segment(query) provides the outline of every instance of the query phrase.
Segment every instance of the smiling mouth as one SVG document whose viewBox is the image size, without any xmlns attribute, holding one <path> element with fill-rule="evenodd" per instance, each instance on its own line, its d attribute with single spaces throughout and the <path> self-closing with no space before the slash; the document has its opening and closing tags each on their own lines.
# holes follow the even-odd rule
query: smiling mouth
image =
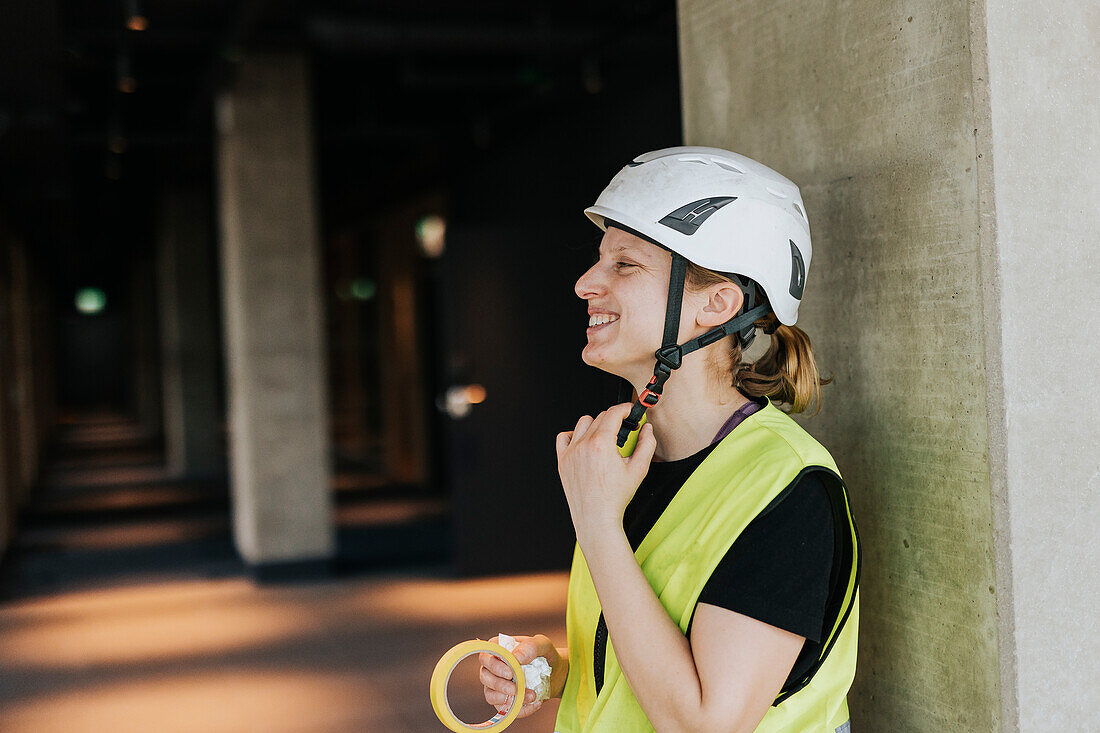
<svg viewBox="0 0 1100 733">
<path fill-rule="evenodd" d="M 593 333 L 619 320 L 619 316 L 611 314 L 604 314 L 594 314 L 590 316 L 588 327 L 586 333 Z"/>
<path fill-rule="evenodd" d="M 588 326 L 591 327 L 608 323 L 613 322 L 619 319 L 618 314 L 602 313 L 596 313 L 590 315 Z"/>
</svg>

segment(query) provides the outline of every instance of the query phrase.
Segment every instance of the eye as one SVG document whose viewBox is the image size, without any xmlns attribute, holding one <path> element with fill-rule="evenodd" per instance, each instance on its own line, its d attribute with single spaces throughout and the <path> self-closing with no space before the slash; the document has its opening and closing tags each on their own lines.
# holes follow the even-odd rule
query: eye
<svg viewBox="0 0 1100 733">
<path fill-rule="evenodd" d="M 636 267 L 636 265 L 632 263 L 624 262 L 621 261 L 616 263 L 616 269 L 620 269 L 619 270 L 632 267 Z"/>
</svg>

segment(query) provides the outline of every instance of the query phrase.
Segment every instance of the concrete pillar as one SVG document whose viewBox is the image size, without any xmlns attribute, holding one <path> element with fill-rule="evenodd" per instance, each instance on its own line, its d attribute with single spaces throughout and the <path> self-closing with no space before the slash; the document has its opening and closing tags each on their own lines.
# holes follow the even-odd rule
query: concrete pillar
<svg viewBox="0 0 1100 733">
<path fill-rule="evenodd" d="M 238 66 L 235 85 L 217 100 L 223 312 L 229 411 L 231 475 L 235 542 L 243 558 L 257 568 L 321 561 L 333 555 L 335 540 L 330 478 L 329 433 L 325 394 L 325 366 L 319 256 L 306 64 L 300 55 L 246 54 Z"/>
<path fill-rule="evenodd" d="M 859 667 L 850 698 L 854 730 L 1087 730 L 1100 710 L 1098 622 L 1100 571 L 1092 529 L 1100 519 L 1096 452 L 1100 410 L 1089 365 L 1097 359 L 1096 249 L 1098 181 L 1097 48 L 1091 5 L 1080 0 L 1041 9 L 1017 1 L 993 5 L 926 0 L 905 3 L 856 0 L 844 3 L 682 0 L 679 4 L 685 144 L 724 146 L 771 165 L 801 185 L 815 245 L 799 325 L 811 336 L 823 373 L 837 375 L 818 418 L 799 420 L 832 451 L 849 483 L 864 546 Z"/>
<path fill-rule="evenodd" d="M 157 247 L 158 290 L 159 298 L 165 455 L 166 466 L 172 475 L 191 477 L 217 477 L 224 473 L 225 467 L 220 438 L 217 382 L 218 356 L 217 347 L 218 329 L 214 293 L 215 283 L 210 211 L 203 192 L 171 190 L 162 195 Z"/>
<path fill-rule="evenodd" d="M 1100 520 L 1100 399 L 1095 366 L 1100 360 L 1100 257 L 1096 246 L 1100 223 L 1100 10 L 1094 0 L 1069 0 L 1046 8 L 1017 0 L 985 4 L 985 23 L 974 39 L 979 160 L 978 165 L 988 382 L 999 625 L 1006 722 L 1026 731 L 1100 729 L 1100 551 L 1095 532 Z M 979 57 L 984 34 L 988 60 Z"/>
</svg>

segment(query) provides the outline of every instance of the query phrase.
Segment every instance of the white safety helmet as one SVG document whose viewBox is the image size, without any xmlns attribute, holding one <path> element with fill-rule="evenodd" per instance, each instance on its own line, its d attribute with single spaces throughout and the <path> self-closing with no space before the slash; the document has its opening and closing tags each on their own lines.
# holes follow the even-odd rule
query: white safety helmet
<svg viewBox="0 0 1100 733">
<path fill-rule="evenodd" d="M 753 340 L 755 321 L 773 311 L 781 324 L 795 325 L 812 254 L 808 221 L 798 187 L 782 175 L 750 158 L 719 148 L 681 146 L 652 151 L 637 157 L 616 175 L 585 214 L 605 232 L 608 226 L 619 227 L 672 252 L 672 268 L 662 347 L 657 352 L 653 379 L 640 395 L 618 436 L 622 447 L 629 432 L 636 429 L 647 407 L 657 404 L 668 376 L 679 366 L 684 355 L 736 333 L 745 346 Z M 714 271 L 749 278 L 763 290 L 769 304 L 757 305 L 755 288 L 734 277 L 746 293 L 741 312 L 729 322 L 683 345 L 676 344 L 687 260 Z"/>
<path fill-rule="evenodd" d="M 812 253 L 809 226 L 799 189 L 792 181 L 757 161 L 723 149 L 707 147 L 672 147 L 641 154 L 623 168 L 584 213 L 604 231 L 608 218 L 700 266 L 723 273 L 735 273 L 752 279 L 762 287 L 780 323 L 795 325 Z"/>
</svg>

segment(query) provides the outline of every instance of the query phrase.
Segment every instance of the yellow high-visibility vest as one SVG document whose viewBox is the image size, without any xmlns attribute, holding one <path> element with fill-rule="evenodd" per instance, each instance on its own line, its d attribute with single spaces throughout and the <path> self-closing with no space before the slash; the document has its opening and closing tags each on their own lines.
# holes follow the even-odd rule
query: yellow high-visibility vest
<svg viewBox="0 0 1100 733">
<path fill-rule="evenodd" d="M 719 443 L 682 486 L 635 552 L 636 560 L 665 609 L 685 635 L 704 585 L 736 539 L 754 518 L 774 506 L 805 471 L 819 471 L 832 500 L 836 529 L 835 563 L 842 563 L 838 586 L 829 590 L 820 658 L 805 676 L 783 689 L 756 729 L 756 733 L 847 733 L 849 717 L 846 696 L 855 674 L 858 625 L 859 540 L 844 482 L 829 452 L 786 414 L 769 401 L 766 407 L 750 415 Z M 597 694 L 594 677 L 594 636 L 602 611 L 584 556 L 576 546 L 568 589 L 567 620 L 570 666 L 555 726 L 556 733 L 629 733 L 654 730 L 620 670 L 612 644 L 607 640 L 601 691 Z"/>
</svg>

